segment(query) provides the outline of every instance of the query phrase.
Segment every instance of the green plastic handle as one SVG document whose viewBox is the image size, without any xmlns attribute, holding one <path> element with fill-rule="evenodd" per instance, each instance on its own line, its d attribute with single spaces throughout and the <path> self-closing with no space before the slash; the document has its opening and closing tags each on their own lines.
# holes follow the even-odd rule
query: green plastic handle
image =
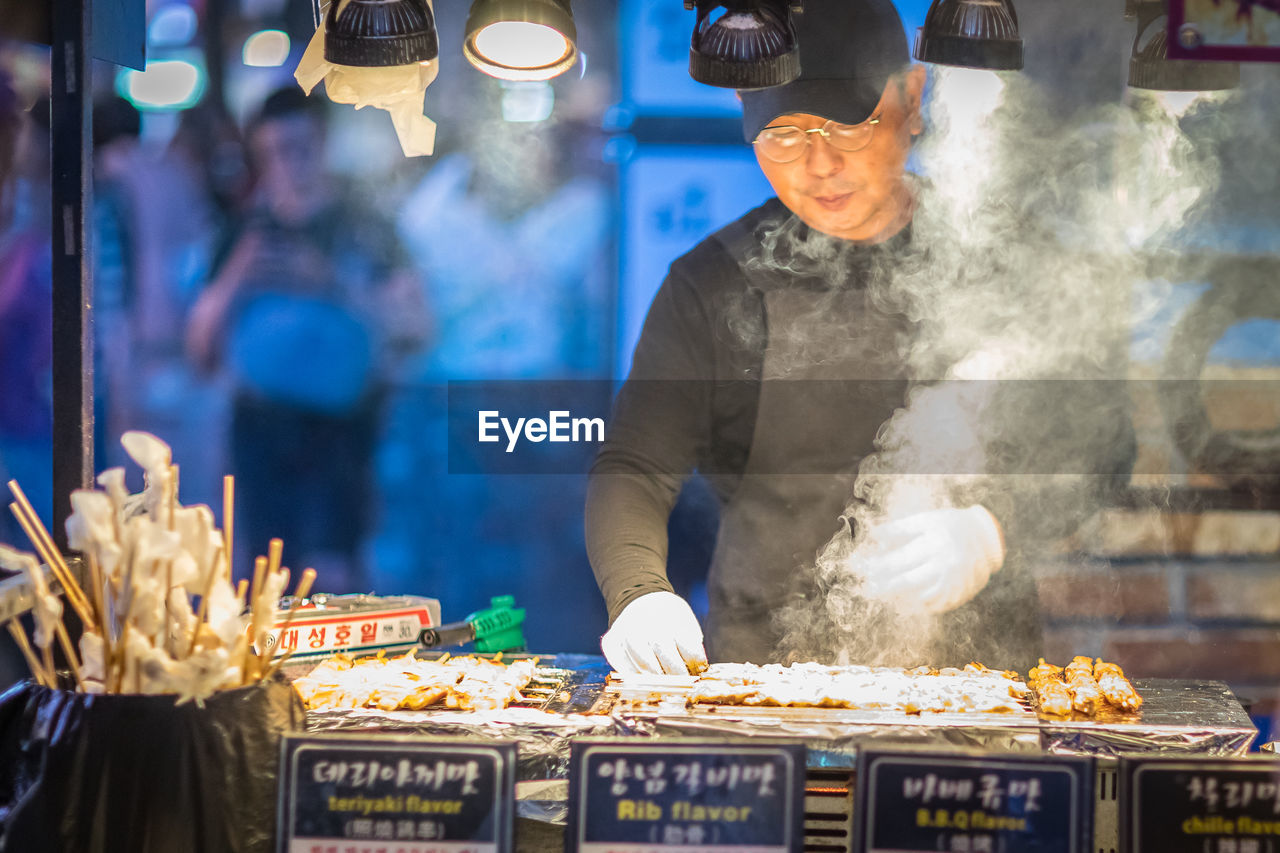
<svg viewBox="0 0 1280 853">
<path fill-rule="evenodd" d="M 526 611 L 515 607 L 514 597 L 508 595 L 491 598 L 490 607 L 472 614 L 465 620 L 475 628 L 475 648 L 477 652 L 488 653 L 526 650 L 526 642 L 522 629 Z"/>
</svg>

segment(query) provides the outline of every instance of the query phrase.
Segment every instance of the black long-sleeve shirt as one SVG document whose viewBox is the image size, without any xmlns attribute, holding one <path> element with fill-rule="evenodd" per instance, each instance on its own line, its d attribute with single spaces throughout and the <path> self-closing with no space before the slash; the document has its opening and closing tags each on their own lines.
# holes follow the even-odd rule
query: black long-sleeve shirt
<svg viewBox="0 0 1280 853">
<path fill-rule="evenodd" d="M 636 348 L 631 374 L 619 393 L 606 441 L 592 469 L 586 506 L 586 539 L 589 557 L 612 620 L 634 599 L 649 592 L 672 589 L 666 575 L 668 518 L 684 479 L 695 470 L 705 475 L 723 504 L 731 501 L 744 472 L 754 431 L 768 334 L 762 287 L 828 287 L 831 282 L 801 273 L 784 256 L 749 276 L 721 240 L 712 236 L 675 261 L 653 301 Z M 1068 534 L 1108 492 L 1126 480 L 1135 453 L 1132 428 L 1114 397 L 1119 385 L 1079 384 L 1064 390 L 1041 383 L 1017 388 L 996 397 L 1051 397 L 1038 402 L 1039 410 L 1050 414 L 1041 424 L 1031 418 L 1021 444 L 1032 453 L 1003 452 L 1007 489 L 975 495 L 1001 522 L 1012 552 L 1022 543 Z M 1095 474 L 1068 485 L 1016 474 L 1034 469 L 1033 449 L 1052 434 L 1060 422 L 1056 415 L 1073 395 L 1081 399 L 1073 409 L 1084 425 L 1076 454 L 1080 467 Z M 909 230 L 885 243 L 869 247 L 837 241 L 841 264 L 856 276 L 860 265 L 903 250 L 911 241 Z M 774 198 L 738 221 L 752 234 L 784 227 L 811 234 Z"/>
</svg>

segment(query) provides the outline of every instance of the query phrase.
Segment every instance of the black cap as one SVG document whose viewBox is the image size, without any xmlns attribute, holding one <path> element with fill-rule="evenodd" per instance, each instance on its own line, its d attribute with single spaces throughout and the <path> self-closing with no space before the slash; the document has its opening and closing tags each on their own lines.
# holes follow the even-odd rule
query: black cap
<svg viewBox="0 0 1280 853">
<path fill-rule="evenodd" d="M 765 89 L 742 90 L 744 139 L 750 142 L 778 116 L 793 113 L 808 113 L 846 124 L 857 124 L 869 118 L 880 100 L 889 78 L 909 64 L 907 38 L 902 22 L 891 0 L 805 0 L 802 14 L 795 16 L 801 68 L 800 78 L 788 84 Z"/>
</svg>

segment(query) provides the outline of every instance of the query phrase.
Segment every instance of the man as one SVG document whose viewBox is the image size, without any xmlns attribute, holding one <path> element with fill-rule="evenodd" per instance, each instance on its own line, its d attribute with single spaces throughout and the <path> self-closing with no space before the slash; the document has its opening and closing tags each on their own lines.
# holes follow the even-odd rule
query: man
<svg viewBox="0 0 1280 853">
<path fill-rule="evenodd" d="M 323 169 L 324 105 L 291 86 L 268 97 L 245 135 L 257 178 L 255 203 L 233 237 L 213 279 L 192 310 L 187 336 L 188 353 L 196 364 L 208 371 L 225 362 L 235 382 L 231 431 L 232 466 L 237 478 L 237 525 L 252 554 L 264 553 L 270 537 L 284 539 L 288 564 L 314 566 L 329 591 L 359 591 L 368 587 L 358 556 L 372 516 L 371 464 L 379 425 L 380 398 L 396 359 L 423 342 L 426 315 L 417 279 L 406 272 L 391 227 L 341 193 Z"/>
<path fill-rule="evenodd" d="M 910 66 L 901 22 L 889 0 L 810 0 L 798 23 L 802 76 L 788 86 L 742 92 L 745 134 L 777 196 L 677 259 L 652 305 L 606 441 L 591 475 L 586 517 L 588 552 L 612 622 L 601 644 L 610 663 L 620 671 L 686 672 L 710 659 L 763 661 L 775 658 L 785 628 L 776 623 L 777 610 L 798 596 L 813 611 L 815 629 L 875 634 L 874 608 L 832 625 L 816 615 L 821 586 L 804 571 L 840 527 L 862 459 L 874 452 L 878 432 L 904 403 L 909 378 L 897 353 L 914 332 L 912 320 L 874 298 L 882 283 L 929 249 L 913 244 L 911 225 L 918 195 L 905 169 L 912 142 L 924 130 L 920 112 L 924 69 Z M 897 663 L 962 664 L 976 657 L 1005 666 L 1033 661 L 1041 638 L 1033 579 L 1021 566 L 1006 566 L 1006 526 L 1022 531 L 1011 501 L 991 502 L 999 513 L 979 501 L 906 514 L 866 536 L 875 565 L 864 592 L 887 599 L 907 600 L 938 624 L 932 644 L 914 644 L 938 658 Z M 690 607 L 672 592 L 665 573 L 667 519 L 683 479 L 695 469 L 708 477 L 722 501 L 722 517 L 708 583 L 707 643 Z M 1098 431 L 1101 443 L 1127 453 L 1125 427 Z M 857 648 L 869 649 L 901 638 L 863 635 Z"/>
</svg>

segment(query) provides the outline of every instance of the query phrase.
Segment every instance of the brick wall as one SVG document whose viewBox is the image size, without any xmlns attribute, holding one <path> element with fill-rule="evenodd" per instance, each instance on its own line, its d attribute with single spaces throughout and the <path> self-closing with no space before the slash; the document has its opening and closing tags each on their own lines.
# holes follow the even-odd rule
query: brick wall
<svg viewBox="0 0 1280 853">
<path fill-rule="evenodd" d="M 1242 699 L 1252 703 L 1253 713 L 1280 723 L 1280 513 L 1223 512 L 1183 515 L 1155 512 L 1107 511 L 1081 534 L 1070 553 L 1038 567 L 1039 592 L 1046 621 L 1046 655 L 1059 664 L 1081 653 L 1119 662 L 1134 677 L 1197 678 L 1227 681 Z"/>
</svg>

